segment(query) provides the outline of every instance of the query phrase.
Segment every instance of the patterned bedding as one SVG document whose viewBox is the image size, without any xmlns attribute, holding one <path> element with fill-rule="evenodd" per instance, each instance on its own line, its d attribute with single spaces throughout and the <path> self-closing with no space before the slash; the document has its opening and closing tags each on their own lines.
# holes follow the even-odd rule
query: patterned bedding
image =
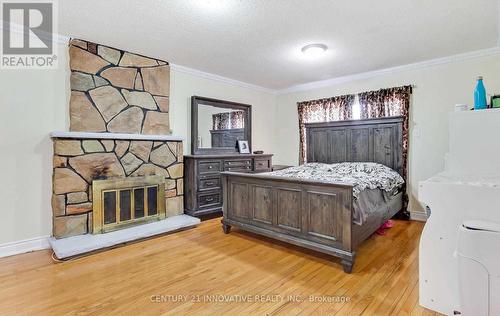
<svg viewBox="0 0 500 316">
<path fill-rule="evenodd" d="M 273 172 L 265 173 L 269 175 L 312 180 L 335 184 L 348 184 L 353 185 L 354 207 L 353 222 L 361 226 L 367 217 L 390 199 L 404 183 L 403 179 L 397 172 L 390 168 L 377 163 L 359 162 L 345 162 L 335 164 L 313 163 L 308 163 L 301 166 L 289 168 Z"/>
<path fill-rule="evenodd" d="M 380 189 L 389 192 L 393 191 L 404 183 L 403 178 L 394 170 L 381 164 L 364 162 L 346 162 L 342 163 L 331 164 L 317 163 L 309 163 L 296 167 L 292 167 L 277 171 L 265 173 L 269 175 L 321 181 L 326 183 L 343 184 L 349 184 L 354 186 L 353 191 L 354 198 L 358 198 L 362 191 L 368 189 Z"/>
</svg>

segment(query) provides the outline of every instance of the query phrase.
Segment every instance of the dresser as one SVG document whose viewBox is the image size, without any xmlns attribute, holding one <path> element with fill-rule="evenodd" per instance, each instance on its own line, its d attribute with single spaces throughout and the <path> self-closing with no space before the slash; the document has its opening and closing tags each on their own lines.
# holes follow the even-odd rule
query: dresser
<svg viewBox="0 0 500 316">
<path fill-rule="evenodd" d="M 185 213 L 194 216 L 201 216 L 208 215 L 222 211 L 222 190 L 221 177 L 220 173 L 224 171 L 241 172 L 267 172 L 272 170 L 272 154 L 224 154 L 222 155 L 188 155 L 184 156 L 185 175 L 184 186 L 184 197 Z"/>
</svg>

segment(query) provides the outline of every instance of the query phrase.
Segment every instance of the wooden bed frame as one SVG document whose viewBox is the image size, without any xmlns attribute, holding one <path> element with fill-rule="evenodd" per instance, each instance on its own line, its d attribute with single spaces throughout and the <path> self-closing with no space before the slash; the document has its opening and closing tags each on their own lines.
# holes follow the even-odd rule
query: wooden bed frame
<svg viewBox="0 0 500 316">
<path fill-rule="evenodd" d="M 384 206 L 368 218 L 362 226 L 352 223 L 353 208 L 352 185 L 326 183 L 304 179 L 294 179 L 263 174 L 251 174 L 228 172 L 222 172 L 223 192 L 223 229 L 226 234 L 230 232 L 231 226 L 341 258 L 341 263 L 345 272 L 350 273 L 354 264 L 355 248 L 378 229 L 384 222 L 396 214 L 402 207 L 402 191 L 389 204 Z M 402 143 L 402 116 L 389 118 L 306 124 L 307 146 L 307 161 L 328 163 L 347 162 L 375 162 L 383 164 L 401 173 L 403 172 Z"/>
</svg>

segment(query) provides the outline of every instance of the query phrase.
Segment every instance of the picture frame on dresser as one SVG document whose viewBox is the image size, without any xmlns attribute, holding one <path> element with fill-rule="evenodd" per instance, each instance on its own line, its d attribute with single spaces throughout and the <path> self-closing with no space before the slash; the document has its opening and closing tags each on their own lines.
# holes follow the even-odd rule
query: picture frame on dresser
<svg viewBox="0 0 500 316">
<path fill-rule="evenodd" d="M 250 148 L 248 142 L 249 141 L 244 140 L 240 140 L 239 142 L 238 140 L 238 145 L 239 153 L 242 154 L 249 154 L 250 152 Z"/>
</svg>

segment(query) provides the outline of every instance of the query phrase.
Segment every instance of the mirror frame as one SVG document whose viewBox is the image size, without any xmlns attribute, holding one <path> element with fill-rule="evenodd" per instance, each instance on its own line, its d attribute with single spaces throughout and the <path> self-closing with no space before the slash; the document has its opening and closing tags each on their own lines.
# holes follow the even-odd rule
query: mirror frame
<svg viewBox="0 0 500 316">
<path fill-rule="evenodd" d="M 193 155 L 202 154 L 239 154 L 238 148 L 198 148 L 198 137 L 199 133 L 198 128 L 198 109 L 199 105 L 208 105 L 222 108 L 243 110 L 245 112 L 244 117 L 245 140 L 247 140 L 249 145 L 250 153 L 252 148 L 251 135 L 251 105 L 204 97 L 196 96 L 191 96 L 191 151 Z"/>
</svg>

